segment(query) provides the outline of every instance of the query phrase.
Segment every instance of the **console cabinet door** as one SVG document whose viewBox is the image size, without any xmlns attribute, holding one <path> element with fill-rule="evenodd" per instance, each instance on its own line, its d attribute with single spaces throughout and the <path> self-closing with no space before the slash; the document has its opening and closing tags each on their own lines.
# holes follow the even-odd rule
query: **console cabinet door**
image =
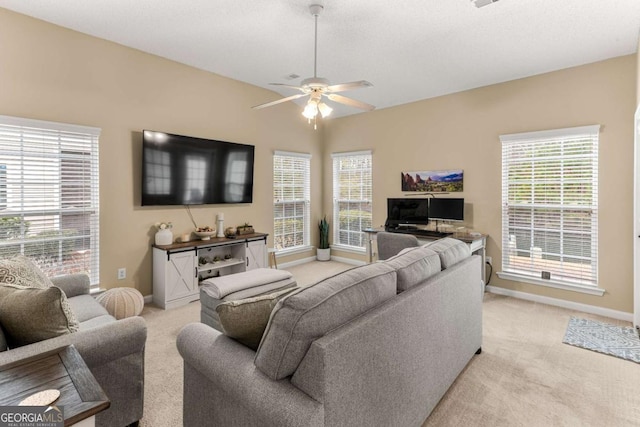
<svg viewBox="0 0 640 427">
<path fill-rule="evenodd" d="M 267 251 L 266 240 L 260 239 L 262 240 L 247 241 L 247 270 L 251 270 L 259 268 L 266 268 L 268 263 L 267 258 Z"/>
<path fill-rule="evenodd" d="M 195 273 L 196 269 L 196 257 L 193 251 L 171 254 L 166 266 L 166 279 L 165 298 L 167 302 L 198 293 L 198 281 Z"/>
</svg>

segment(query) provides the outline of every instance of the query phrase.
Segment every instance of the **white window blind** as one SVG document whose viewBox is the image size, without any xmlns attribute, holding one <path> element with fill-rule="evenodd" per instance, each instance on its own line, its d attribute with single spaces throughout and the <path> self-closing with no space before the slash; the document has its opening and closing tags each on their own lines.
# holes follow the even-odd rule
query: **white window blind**
<svg viewBox="0 0 640 427">
<path fill-rule="evenodd" d="M 342 153 L 332 153 L 333 166 L 333 245 L 360 250 L 365 248 L 365 236 L 362 230 L 371 227 L 372 223 L 372 156 L 370 151 Z"/>
<path fill-rule="evenodd" d="M 273 171 L 274 177 L 273 181 L 274 227 L 274 241 L 275 249 L 279 251 L 288 250 L 309 246 L 310 234 L 310 155 L 306 154 L 275 151 L 273 158 Z"/>
<path fill-rule="evenodd" d="M 502 149 L 502 267 L 504 272 L 562 284 L 598 287 L 598 142 L 599 126 L 584 127 L 501 136 Z"/>
<path fill-rule="evenodd" d="M 100 130 L 95 128 L 11 117 L 0 115 L 0 258 L 22 254 L 30 258 L 49 276 L 73 273 L 88 273 L 92 284 L 99 284 L 99 207 L 98 172 L 98 141 Z"/>
</svg>

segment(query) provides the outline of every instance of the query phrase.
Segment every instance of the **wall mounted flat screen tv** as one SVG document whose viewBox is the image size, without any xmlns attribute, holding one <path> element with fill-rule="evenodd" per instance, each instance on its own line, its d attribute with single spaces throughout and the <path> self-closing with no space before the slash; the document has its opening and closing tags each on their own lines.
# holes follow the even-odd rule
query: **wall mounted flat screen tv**
<svg viewBox="0 0 640 427">
<path fill-rule="evenodd" d="M 409 199 L 395 198 L 387 198 L 387 217 L 386 228 L 395 228 L 403 226 L 420 225 L 424 225 L 428 224 L 429 216 L 429 200 L 426 198 L 413 198 Z"/>
<path fill-rule="evenodd" d="M 204 204 L 251 203 L 253 190 L 254 146 L 222 141 L 183 136 L 160 132 L 143 130 L 142 179 L 142 193 L 141 202 L 142 206 L 157 205 L 195 205 Z"/>
<path fill-rule="evenodd" d="M 464 221 L 464 198 L 431 198 L 429 205 L 429 218 L 432 219 L 456 221 Z"/>
</svg>

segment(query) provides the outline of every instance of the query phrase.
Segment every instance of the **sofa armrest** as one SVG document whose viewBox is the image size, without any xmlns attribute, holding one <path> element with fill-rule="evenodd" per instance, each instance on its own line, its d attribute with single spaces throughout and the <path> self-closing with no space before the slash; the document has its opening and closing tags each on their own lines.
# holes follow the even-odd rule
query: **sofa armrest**
<svg viewBox="0 0 640 427">
<path fill-rule="evenodd" d="M 51 278 L 52 283 L 57 287 L 63 290 L 67 298 L 90 293 L 90 280 L 88 275 L 81 273 L 76 274 L 72 274 L 57 276 Z"/>
<path fill-rule="evenodd" d="M 238 409 L 246 407 L 247 413 L 233 413 L 234 419 L 239 422 L 243 420 L 259 420 L 264 425 L 323 425 L 324 414 L 322 405 L 291 384 L 288 378 L 280 381 L 271 380 L 256 368 L 253 362 L 255 355 L 254 351 L 204 324 L 194 323 L 184 327 L 177 337 L 177 346 L 185 364 L 185 373 L 188 368 L 195 370 L 200 378 L 206 378 L 206 390 L 198 389 L 199 396 L 218 395 L 220 390 L 230 401 L 231 407 Z M 184 391 L 185 397 L 183 413 L 197 410 L 203 421 L 215 416 L 216 407 L 223 402 L 193 400 L 188 398 L 190 384 L 189 377 L 185 375 Z"/>
<path fill-rule="evenodd" d="M 144 319 L 140 317 L 132 317 L 103 325 L 98 327 L 64 335 L 2 352 L 0 352 L 0 366 L 59 348 L 73 344 L 76 348 L 89 368 L 102 365 L 129 355 L 143 352 L 146 340 L 147 331 Z"/>
</svg>

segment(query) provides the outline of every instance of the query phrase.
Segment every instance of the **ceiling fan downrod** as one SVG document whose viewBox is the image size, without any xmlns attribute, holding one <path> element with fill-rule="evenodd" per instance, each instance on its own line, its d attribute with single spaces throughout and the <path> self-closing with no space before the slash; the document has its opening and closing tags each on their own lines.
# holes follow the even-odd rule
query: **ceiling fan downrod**
<svg viewBox="0 0 640 427">
<path fill-rule="evenodd" d="M 317 78 L 317 44 L 318 36 L 317 38 L 318 30 L 318 17 L 323 10 L 325 8 L 321 5 L 314 4 L 310 6 L 310 11 L 314 18 L 315 22 L 314 43 L 314 78 Z"/>
</svg>

